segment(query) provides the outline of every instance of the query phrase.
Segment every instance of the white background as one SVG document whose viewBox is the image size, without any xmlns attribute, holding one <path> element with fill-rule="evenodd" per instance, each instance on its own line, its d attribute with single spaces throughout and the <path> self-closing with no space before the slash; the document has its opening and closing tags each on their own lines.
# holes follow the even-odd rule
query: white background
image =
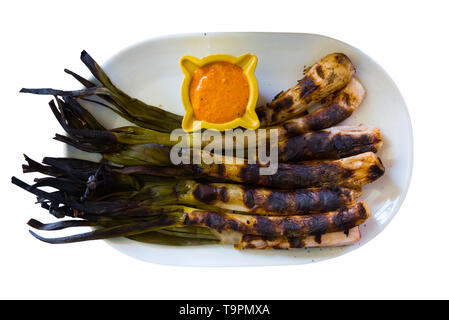
<svg viewBox="0 0 449 320">
<path fill-rule="evenodd" d="M 448 160 L 449 105 L 447 96 L 449 83 L 449 8 L 446 1 L 215 1 L 72 1 L 42 1 L 2 2 L 0 10 L 1 49 L 0 54 L 1 110 L 3 118 L 0 134 L 2 155 L 1 167 L 0 254 L 0 298 L 136 298 L 159 299 L 274 299 L 357 298 L 449 298 L 449 245 L 447 236 L 449 223 Z M 101 241 L 57 246 L 46 245 L 32 238 L 27 231 L 26 221 L 31 217 L 40 217 L 41 211 L 33 204 L 34 198 L 12 186 L 9 179 L 13 175 L 21 175 L 22 152 L 40 160 L 45 155 L 57 155 L 62 149 L 58 143 L 51 141 L 52 133 L 60 131 L 45 105 L 49 98 L 17 94 L 21 87 L 54 87 L 73 88 L 75 83 L 61 71 L 66 67 L 84 71 L 77 54 L 84 48 L 101 63 L 120 49 L 147 38 L 168 34 L 207 31 L 266 31 L 319 33 L 344 41 L 364 51 L 380 64 L 396 82 L 408 106 L 414 130 L 415 154 L 414 171 L 408 195 L 401 209 L 388 227 L 377 237 L 362 248 L 332 260 L 301 266 L 235 268 L 192 268 L 155 265 L 137 261 L 122 254 Z"/>
</svg>

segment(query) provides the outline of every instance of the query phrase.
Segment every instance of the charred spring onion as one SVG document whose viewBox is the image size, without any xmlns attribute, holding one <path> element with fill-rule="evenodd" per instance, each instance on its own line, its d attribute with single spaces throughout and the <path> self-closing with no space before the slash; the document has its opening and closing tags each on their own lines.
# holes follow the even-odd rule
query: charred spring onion
<svg viewBox="0 0 449 320">
<path fill-rule="evenodd" d="M 42 165 L 25 156 L 28 163 L 24 168 L 26 172 L 39 172 L 52 176 L 37 180 L 33 187 L 53 187 L 74 199 L 86 199 L 91 201 L 110 200 L 120 200 L 120 203 L 142 201 L 154 205 L 180 204 L 206 208 L 214 207 L 232 211 L 247 212 L 252 214 L 269 215 L 301 215 L 332 211 L 347 205 L 352 205 L 360 194 L 360 190 L 355 190 L 337 186 L 306 189 L 280 190 L 224 183 L 199 182 L 192 180 L 181 180 L 170 178 L 160 178 L 151 176 L 123 174 L 114 172 L 112 167 L 82 160 L 47 158 L 43 159 L 46 165 Z M 79 166 L 85 170 L 79 171 Z"/>
<path fill-rule="evenodd" d="M 305 75 L 295 86 L 284 92 L 279 93 L 271 102 L 264 106 L 258 107 L 256 110 L 262 126 L 267 126 L 276 124 L 295 117 L 303 112 L 310 106 L 345 86 L 351 79 L 355 72 L 355 68 L 348 57 L 341 53 L 334 53 L 326 56 L 312 66 L 306 71 Z"/>
<path fill-rule="evenodd" d="M 156 166 L 147 165 L 141 166 L 131 166 L 114 169 L 115 172 L 130 174 L 143 174 L 159 176 L 186 178 L 191 178 L 212 177 L 240 183 L 264 186 L 266 187 L 287 189 L 298 188 L 308 188 L 339 185 L 344 187 L 357 189 L 368 183 L 375 181 L 383 175 L 385 170 L 380 158 L 371 152 L 366 152 L 358 155 L 338 160 L 313 162 L 306 162 L 298 164 L 286 164 L 282 163 L 278 164 L 277 172 L 272 175 L 261 175 L 259 170 L 265 166 L 258 164 L 236 164 L 228 163 L 224 159 L 222 164 L 217 163 L 196 165 Z"/>
<path fill-rule="evenodd" d="M 171 164 L 167 156 L 169 149 L 161 146 L 169 147 L 179 142 L 171 140 L 169 134 L 137 127 L 125 127 L 109 130 L 104 129 L 98 121 L 73 98 L 68 97 L 63 100 L 56 98 L 57 106 L 53 100 L 49 104 L 51 109 L 56 118 L 69 136 L 56 135 L 55 139 L 64 142 L 84 151 L 103 153 L 104 158 L 122 165 L 156 164 L 166 165 Z M 334 127 L 289 138 L 278 143 L 279 159 L 283 162 L 293 162 L 318 159 L 337 159 L 369 151 L 376 152 L 381 147 L 382 139 L 379 129 L 368 126 L 345 126 L 343 127 Z M 188 140 L 193 147 L 191 134 L 190 135 Z M 165 152 L 157 152 L 162 148 Z"/>
<path fill-rule="evenodd" d="M 43 230 L 59 230 L 67 228 L 85 226 L 95 226 L 100 228 L 88 232 L 57 238 L 44 238 L 31 231 L 31 234 L 40 240 L 50 243 L 67 243 L 112 238 L 110 237 L 129 236 L 159 230 L 169 227 L 195 227 L 206 228 L 219 233 L 230 232 L 266 237 L 304 238 L 308 236 L 319 236 L 323 234 L 333 232 L 346 231 L 363 223 L 370 215 L 368 206 L 363 202 L 358 202 L 351 206 L 345 206 L 338 210 L 310 215 L 298 216 L 262 216 L 210 211 L 182 206 L 149 206 L 145 201 L 129 204 L 124 204 L 119 201 L 102 201 L 100 207 L 98 202 L 92 201 L 80 202 L 66 195 L 45 192 L 34 186 L 30 186 L 14 177 L 11 181 L 18 186 L 38 196 L 41 204 L 48 204 L 48 209 L 62 204 L 66 206 L 65 215 L 85 219 L 88 223 L 77 220 L 67 221 L 46 225 L 34 220 L 29 221 L 30 226 Z M 82 209 L 81 213 L 76 209 Z"/>
</svg>

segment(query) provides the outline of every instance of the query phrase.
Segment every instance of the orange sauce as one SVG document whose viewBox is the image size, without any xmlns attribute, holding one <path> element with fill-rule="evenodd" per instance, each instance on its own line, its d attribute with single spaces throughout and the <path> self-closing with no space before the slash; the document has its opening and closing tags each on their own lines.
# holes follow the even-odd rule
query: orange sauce
<svg viewBox="0 0 449 320">
<path fill-rule="evenodd" d="M 212 123 L 226 123 L 240 117 L 245 113 L 249 98 L 249 84 L 242 68 L 232 63 L 226 62 L 215 62 L 196 69 L 193 75 L 189 90 L 190 102 L 191 102 L 196 120 L 203 120 Z"/>
</svg>

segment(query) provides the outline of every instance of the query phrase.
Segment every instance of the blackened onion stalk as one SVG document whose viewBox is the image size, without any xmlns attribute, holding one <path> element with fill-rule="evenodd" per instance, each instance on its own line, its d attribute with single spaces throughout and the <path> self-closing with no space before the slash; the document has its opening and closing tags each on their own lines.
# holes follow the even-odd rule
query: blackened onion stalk
<svg viewBox="0 0 449 320">
<path fill-rule="evenodd" d="M 309 236 L 319 237 L 327 233 L 347 231 L 361 224 L 369 217 L 370 213 L 368 206 L 363 202 L 358 202 L 351 206 L 345 206 L 336 211 L 300 216 L 262 216 L 205 210 L 183 206 L 151 206 L 144 202 L 134 203 L 128 206 L 122 202 L 107 201 L 95 202 L 85 201 L 81 202 L 64 195 L 46 192 L 34 186 L 29 185 L 13 177 L 12 182 L 18 186 L 38 196 L 41 203 L 47 205 L 46 209 L 63 205 L 65 209 L 59 212 L 71 217 L 84 219 L 89 222 L 78 222 L 81 220 L 68 220 L 50 224 L 43 224 L 36 220 L 30 220 L 29 225 L 34 228 L 49 231 L 84 226 L 94 226 L 99 228 L 89 232 L 56 238 L 44 238 L 31 231 L 32 235 L 44 242 L 55 244 L 104 239 L 126 236 L 132 236 L 172 227 L 195 227 L 204 228 L 219 233 L 234 233 L 272 238 L 281 237 L 304 239 Z"/>
<path fill-rule="evenodd" d="M 171 177 L 157 177 L 149 175 L 137 175 L 116 172 L 114 167 L 87 161 L 65 158 L 44 158 L 42 165 L 25 156 L 27 164 L 23 166 L 25 172 L 39 172 L 49 176 L 37 179 L 33 188 L 52 187 L 72 198 L 93 201 L 109 201 L 116 200 L 121 203 L 126 202 L 130 203 L 143 201 L 148 204 L 155 205 L 180 204 L 193 206 L 206 209 L 210 208 L 250 213 L 260 215 L 301 215 L 325 212 L 336 210 L 344 206 L 352 205 L 360 194 L 360 190 L 355 190 L 337 186 L 318 188 L 285 190 L 279 189 L 272 189 L 219 182 L 187 180 L 176 179 Z"/>
</svg>

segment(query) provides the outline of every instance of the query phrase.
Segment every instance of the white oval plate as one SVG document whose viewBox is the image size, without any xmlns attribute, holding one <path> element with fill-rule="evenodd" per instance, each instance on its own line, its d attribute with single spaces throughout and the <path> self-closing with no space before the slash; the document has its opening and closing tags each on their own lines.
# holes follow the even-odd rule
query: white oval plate
<svg viewBox="0 0 449 320">
<path fill-rule="evenodd" d="M 342 52 L 349 56 L 357 70 L 357 74 L 367 89 L 367 97 L 358 110 L 342 124 L 369 124 L 380 128 L 384 139 L 384 144 L 379 154 L 386 168 L 386 174 L 375 182 L 364 187 L 361 199 L 367 202 L 372 211 L 372 217 L 361 226 L 362 238 L 360 242 L 351 246 L 335 248 L 294 249 L 287 251 L 276 250 L 254 251 L 237 251 L 231 246 L 216 245 L 187 247 L 176 247 L 140 243 L 123 238 L 108 240 L 111 246 L 128 255 L 141 260 L 162 264 L 190 266 L 239 266 L 303 264 L 336 257 L 360 247 L 372 239 L 387 226 L 398 210 L 405 197 L 411 176 L 413 157 L 412 129 L 406 105 L 398 89 L 386 72 L 369 57 L 359 50 L 340 41 L 320 35 L 283 33 L 204 33 L 164 37 L 143 42 L 121 51 L 102 66 L 115 84 L 130 95 L 153 105 L 160 105 L 172 112 L 183 114 L 180 92 L 183 77 L 179 64 L 180 56 L 187 55 L 202 57 L 210 54 L 223 53 L 237 56 L 249 52 L 256 54 L 259 60 L 256 72 L 259 88 L 259 105 L 271 100 L 278 92 L 289 88 L 301 78 L 304 67 L 312 64 L 327 54 L 334 52 Z M 130 124 L 109 111 L 93 106 L 85 105 L 109 128 Z M 68 149 L 69 156 L 79 156 L 72 149 Z"/>
</svg>

